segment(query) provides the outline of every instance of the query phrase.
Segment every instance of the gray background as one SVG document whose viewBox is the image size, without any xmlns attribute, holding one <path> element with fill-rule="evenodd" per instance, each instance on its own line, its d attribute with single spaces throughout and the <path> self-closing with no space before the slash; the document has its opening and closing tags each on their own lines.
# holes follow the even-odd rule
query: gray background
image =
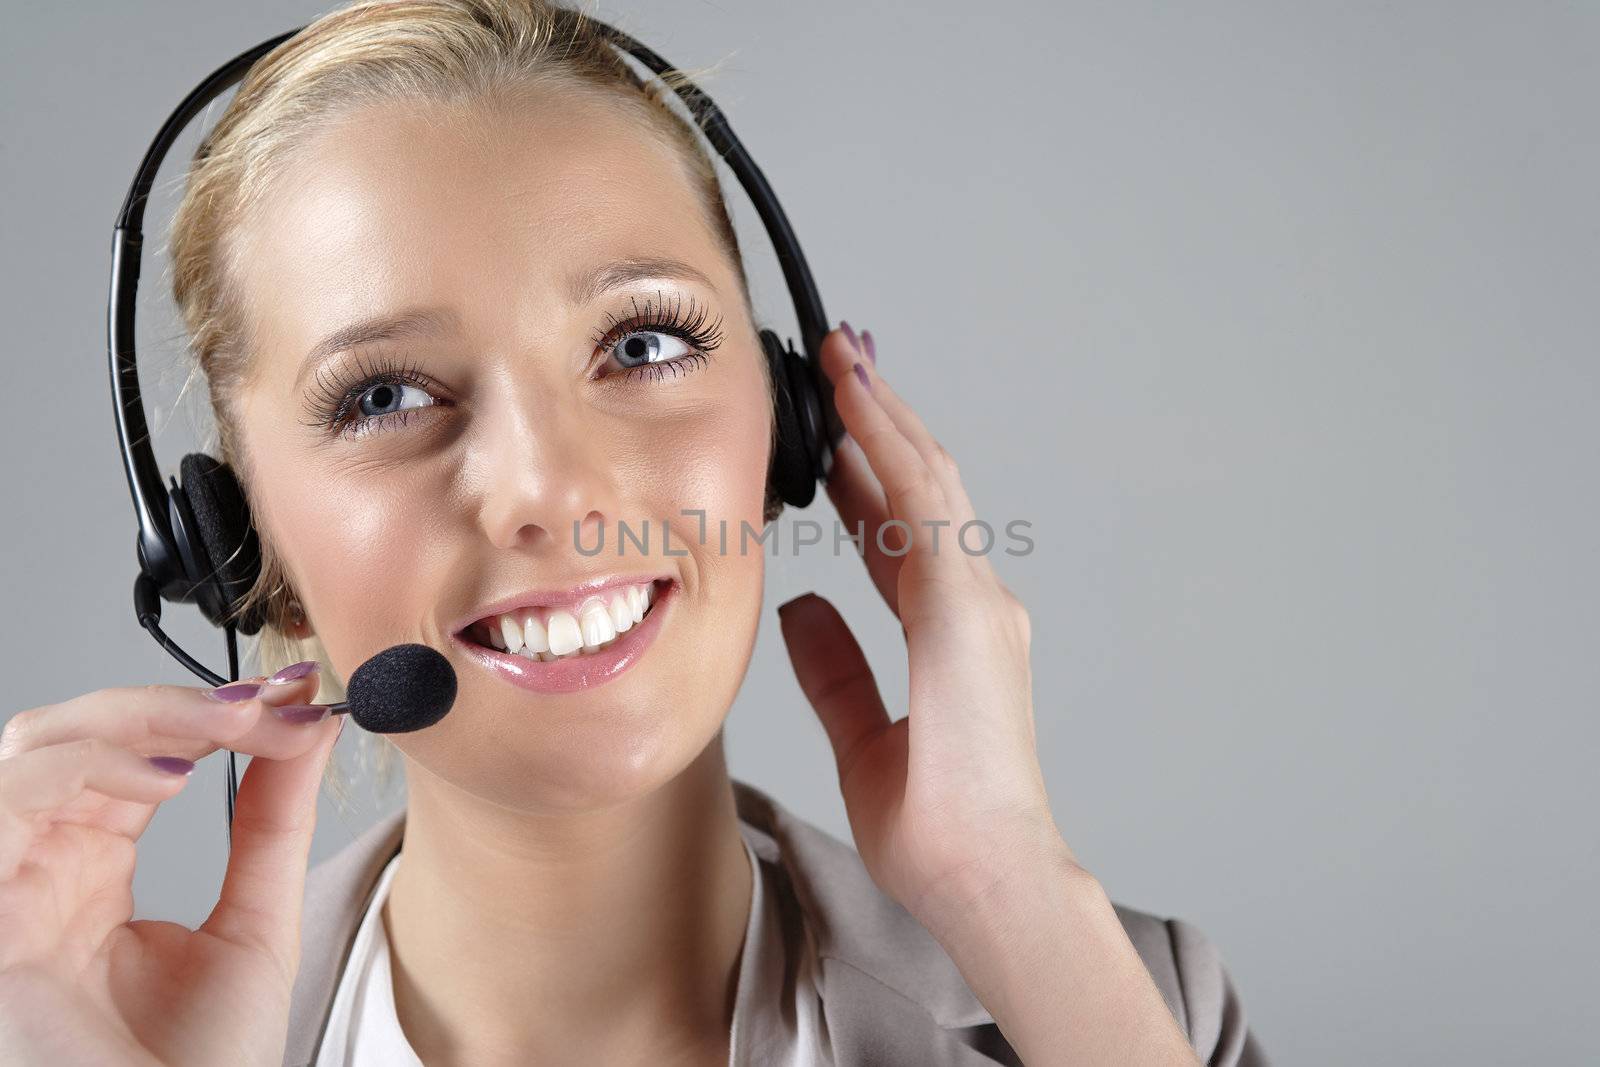
<svg viewBox="0 0 1600 1067">
<path fill-rule="evenodd" d="M 1033 611 L 1036 711 L 1044 770 L 1065 836 L 1120 902 L 1196 922 L 1221 948 L 1263 1042 L 1283 1064 L 1579 1062 L 1600 1058 L 1594 1007 L 1600 862 L 1595 833 L 1600 614 L 1596 330 L 1598 9 L 1560 3 L 1294 5 L 673 2 L 595 8 L 685 67 L 726 61 L 707 84 L 784 200 L 833 315 L 874 331 L 884 370 L 959 460 L 981 515 L 1031 520 L 1037 551 L 995 565 Z M 109 230 L 139 156 L 178 99 L 224 58 L 321 12 L 317 3 L 9 3 L 0 57 L 8 396 L 0 440 L 8 463 L 3 632 L 9 713 L 109 685 L 192 682 L 132 621 L 132 517 L 107 412 L 104 326 Z M 727 731 L 732 771 L 848 842 L 827 739 L 797 688 L 770 613 Z M 219 758 L 210 759 L 147 833 L 136 885 L 140 914 L 198 922 L 214 898 L 224 857 Z M 813 555 L 772 564 L 768 603 L 814 587 L 841 604 L 897 704 L 906 692 L 900 634 L 854 560 Z M 170 412 L 182 353 L 160 263 L 147 262 L 143 348 Z M 314 856 L 334 851 L 398 796 L 361 789 L 348 811 L 325 801 Z M 786 333 L 794 329 L 769 251 L 735 191 L 760 305 Z M 192 609 L 168 607 L 173 629 L 217 663 L 223 644 Z M 174 470 L 195 421 L 180 412 L 160 433 L 157 450 Z"/>
</svg>

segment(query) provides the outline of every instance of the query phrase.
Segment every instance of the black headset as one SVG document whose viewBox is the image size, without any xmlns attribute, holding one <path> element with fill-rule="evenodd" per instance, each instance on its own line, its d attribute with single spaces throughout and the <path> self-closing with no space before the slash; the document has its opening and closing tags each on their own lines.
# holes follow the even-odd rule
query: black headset
<svg viewBox="0 0 1600 1067">
<path fill-rule="evenodd" d="M 114 228 L 108 312 L 108 347 L 116 429 L 138 524 L 135 611 L 139 622 L 177 661 L 214 686 L 239 678 L 236 631 L 255 635 L 266 621 L 261 605 L 241 613 L 240 603 L 258 579 L 262 558 L 245 495 L 232 469 L 206 453 L 189 453 L 179 463 L 181 478 L 164 487 L 150 440 L 136 369 L 135 316 L 144 209 L 159 166 L 182 129 L 215 98 L 246 75 L 254 62 L 303 30 L 304 26 L 253 47 L 220 67 L 186 96 L 160 129 L 138 169 Z M 820 345 L 828 330 L 818 291 L 796 237 L 773 191 L 713 101 L 656 53 L 622 31 L 594 18 L 587 20 L 616 46 L 661 75 L 673 74 L 672 87 L 751 198 L 775 247 L 797 314 L 804 356 L 767 328 L 758 331 L 773 383 L 777 439 L 768 472 L 769 486 L 786 503 L 802 508 L 812 501 L 818 481 L 826 481 L 843 428 L 833 404 L 831 384 L 819 368 Z M 162 601 L 197 604 L 209 621 L 225 630 L 229 664 L 227 678 L 210 671 L 170 639 L 159 626 Z M 236 774 L 233 751 L 228 754 L 228 818 L 231 826 Z"/>
</svg>

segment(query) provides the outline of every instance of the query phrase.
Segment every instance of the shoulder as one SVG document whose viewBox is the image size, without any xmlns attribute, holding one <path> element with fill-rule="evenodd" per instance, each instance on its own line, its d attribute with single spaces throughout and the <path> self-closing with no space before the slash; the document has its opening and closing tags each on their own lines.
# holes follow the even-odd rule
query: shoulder
<svg viewBox="0 0 1600 1067">
<path fill-rule="evenodd" d="M 1111 901 L 1122 925 L 1181 1027 L 1206 1066 L 1267 1067 L 1269 1062 L 1249 1026 L 1241 997 L 1217 946 L 1197 925 L 1178 917 L 1164 917 Z"/>
<path fill-rule="evenodd" d="M 311 867 L 307 875 L 301 923 L 300 960 L 291 996 L 289 1024 L 284 1065 L 304 1065 L 313 1062 L 354 935 L 382 870 L 398 849 L 404 829 L 403 809 L 384 818 L 339 851 Z"/>
<path fill-rule="evenodd" d="M 880 989 L 920 1006 L 937 1026 L 974 1044 L 981 1043 L 1003 1062 L 998 1035 L 983 1032 L 996 1024 L 940 945 L 916 920 L 875 885 L 854 848 L 792 812 L 758 788 L 735 779 L 740 816 L 763 856 L 779 861 L 790 882 L 825 963 L 846 964 L 850 972 L 871 978 L 872 986 L 839 982 L 836 991 L 871 996 L 863 990 Z M 1216 946 L 1198 927 L 1181 919 L 1161 916 L 1112 900 L 1113 907 L 1127 935 L 1206 1067 L 1268 1067 L 1268 1061 L 1249 1030 L 1240 998 Z M 875 1006 L 880 1020 L 888 1005 L 880 999 Z M 863 1025 L 869 1025 L 869 1012 L 861 1011 Z"/>
</svg>

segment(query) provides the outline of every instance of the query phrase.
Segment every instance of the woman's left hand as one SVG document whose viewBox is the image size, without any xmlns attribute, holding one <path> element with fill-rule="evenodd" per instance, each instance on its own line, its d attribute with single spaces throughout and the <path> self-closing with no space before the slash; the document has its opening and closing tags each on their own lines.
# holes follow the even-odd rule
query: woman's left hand
<svg viewBox="0 0 1600 1067">
<path fill-rule="evenodd" d="M 1037 753 L 1032 709 L 1029 614 L 997 577 L 986 554 L 969 554 L 956 539 L 964 524 L 976 518 L 952 458 L 877 372 L 869 342 L 864 354 L 847 325 L 827 335 L 820 354 L 848 437 L 842 442 L 826 489 L 851 535 L 861 523 L 863 560 L 879 592 L 903 625 L 909 660 L 909 714 L 891 722 L 864 656 L 846 623 L 828 601 L 810 592 L 779 607 L 781 627 L 798 680 L 829 736 L 856 848 L 877 885 L 936 933 L 1006 877 L 1047 864 L 1072 871 L 1077 866 L 1052 817 Z M 993 538 L 974 527 L 965 543 L 992 550 Z"/>
</svg>

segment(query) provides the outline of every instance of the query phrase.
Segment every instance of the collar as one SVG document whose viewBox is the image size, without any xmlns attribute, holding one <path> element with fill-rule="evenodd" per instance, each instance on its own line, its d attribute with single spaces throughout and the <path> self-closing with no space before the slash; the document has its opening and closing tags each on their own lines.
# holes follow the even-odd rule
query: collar
<svg viewBox="0 0 1600 1067">
<path fill-rule="evenodd" d="M 794 815 L 758 788 L 734 778 L 734 793 L 743 830 L 760 856 L 778 862 L 787 872 L 814 938 L 819 959 L 844 965 L 922 1007 L 941 1028 L 956 1028 L 992 1024 L 995 1020 L 971 991 L 946 951 L 924 926 L 873 882 L 855 849 Z"/>
<path fill-rule="evenodd" d="M 777 864 L 786 874 L 813 940 L 819 961 L 819 988 L 837 1062 L 889 1065 L 991 1065 L 1009 1054 L 997 1028 L 958 1035 L 954 1031 L 994 1024 L 993 1017 L 976 998 L 948 954 L 919 921 L 875 886 L 855 849 L 795 815 L 757 787 L 732 778 L 740 831 L 759 858 Z M 383 818 L 333 857 L 315 866 L 308 875 L 301 933 L 301 964 L 294 984 L 284 1062 L 287 1067 L 306 1067 L 314 1061 L 355 932 L 384 867 L 402 847 L 404 809 Z"/>
</svg>

